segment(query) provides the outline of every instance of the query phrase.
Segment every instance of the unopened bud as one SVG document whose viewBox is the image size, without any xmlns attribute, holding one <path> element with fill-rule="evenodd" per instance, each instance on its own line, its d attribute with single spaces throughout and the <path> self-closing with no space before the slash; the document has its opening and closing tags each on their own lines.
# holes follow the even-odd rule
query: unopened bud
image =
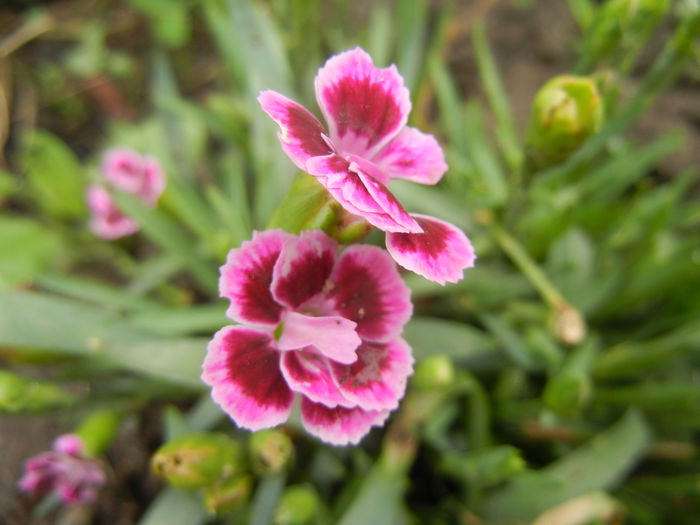
<svg viewBox="0 0 700 525">
<path fill-rule="evenodd" d="M 210 513 L 217 514 L 230 511 L 248 500 L 252 489 L 252 481 L 250 475 L 240 475 L 228 479 L 222 482 L 210 486 L 205 489 L 204 496 L 204 506 Z"/>
<path fill-rule="evenodd" d="M 318 514 L 318 510 L 320 503 L 318 494 L 312 486 L 308 485 L 298 485 L 287 488 L 281 498 L 276 511 L 274 519 L 274 525 L 303 525 L 308 523 Z"/>
<path fill-rule="evenodd" d="M 555 337 L 561 342 L 568 345 L 575 345 L 581 342 L 586 336 L 587 328 L 585 320 L 577 309 L 568 304 L 561 304 L 555 308 L 550 319 L 550 328 Z"/>
<path fill-rule="evenodd" d="M 596 83 L 592 78 L 569 75 L 562 75 L 549 80 L 538 92 L 535 97 L 526 139 L 530 161 L 535 169 L 542 169 L 562 162 L 588 138 L 600 128 L 603 120 L 603 104 Z"/>
<path fill-rule="evenodd" d="M 454 384 L 455 374 L 454 364 L 451 359 L 445 355 L 439 354 L 425 358 L 418 363 L 411 383 L 417 388 L 425 389 L 438 388 L 443 388 Z"/>
<path fill-rule="evenodd" d="M 177 488 L 192 489 L 206 487 L 231 477 L 242 469 L 242 457 L 241 448 L 239 444 L 224 434 L 212 433 L 193 433 L 180 436 L 164 444 L 154 455 L 151 461 L 151 465 L 154 472 L 165 479 L 173 486 Z"/>
<path fill-rule="evenodd" d="M 274 429 L 259 431 L 251 435 L 250 442 L 250 447 L 253 465 L 256 470 L 261 473 L 280 472 L 288 467 L 293 460 L 294 452 L 294 446 L 289 436 L 281 430 Z"/>
<path fill-rule="evenodd" d="M 70 405 L 75 401 L 75 396 L 63 391 L 56 385 L 51 382 L 30 380 L 12 372 L 0 370 L 0 412 L 14 413 L 25 412 L 31 412 L 52 409 Z"/>
</svg>

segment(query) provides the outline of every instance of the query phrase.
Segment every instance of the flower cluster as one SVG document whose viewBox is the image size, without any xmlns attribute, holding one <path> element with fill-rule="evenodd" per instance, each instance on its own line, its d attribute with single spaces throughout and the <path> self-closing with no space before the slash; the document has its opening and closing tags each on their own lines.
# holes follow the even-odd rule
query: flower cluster
<svg viewBox="0 0 700 525">
<path fill-rule="evenodd" d="M 81 438 L 74 434 L 64 434 L 56 439 L 53 444 L 53 450 L 44 452 L 27 460 L 24 466 L 24 474 L 18 483 L 19 488 L 23 491 L 41 495 L 53 492 L 65 503 L 85 503 L 94 499 L 98 490 L 107 480 L 101 463 L 97 460 L 86 458 L 83 454 L 84 445 Z"/>
<path fill-rule="evenodd" d="M 412 311 L 408 289 L 401 279 L 393 262 L 383 249 L 366 245 L 353 245 L 340 252 L 338 244 L 321 231 L 304 231 L 298 237 L 277 229 L 256 233 L 252 240 L 231 251 L 221 271 L 220 292 L 231 301 L 226 315 L 243 326 L 228 326 L 218 332 L 209 345 L 203 368 L 203 380 L 213 388 L 212 397 L 239 426 L 253 430 L 275 426 L 287 420 L 297 394 L 301 396 L 301 419 L 307 431 L 332 444 L 356 443 L 375 425 L 381 425 L 402 397 L 413 362 L 410 346 L 399 336 Z"/>
<path fill-rule="evenodd" d="M 154 207 L 164 189 L 165 183 L 165 176 L 158 162 L 153 157 L 145 157 L 129 149 L 114 149 L 106 153 L 103 160 L 101 173 L 104 183 L 114 188 L 133 194 L 149 206 Z M 98 184 L 93 184 L 88 187 L 86 197 L 88 206 L 91 212 L 90 229 L 99 237 L 110 240 L 133 234 L 139 229 L 138 222 L 123 214 L 114 201 L 105 186 Z"/>
<path fill-rule="evenodd" d="M 315 79 L 316 98 L 328 126 L 327 131 L 315 116 L 299 104 L 274 91 L 264 91 L 258 98 L 263 110 L 280 126 L 279 138 L 283 149 L 297 167 L 315 177 L 342 206 L 347 212 L 359 216 L 386 233 L 386 244 L 389 252 L 400 265 L 438 283 L 455 282 L 461 279 L 464 269 L 473 266 L 475 256 L 471 244 L 463 232 L 453 225 L 428 216 L 407 213 L 387 188 L 390 179 L 398 178 L 431 185 L 439 181 L 447 169 L 442 150 L 434 137 L 406 125 L 411 107 L 409 92 L 394 65 L 384 69 L 375 67 L 370 56 L 359 47 L 330 58 Z"/>
<path fill-rule="evenodd" d="M 395 67 L 376 68 L 367 54 L 358 48 L 333 56 L 318 73 L 315 84 L 317 101 L 328 124 L 327 130 L 307 109 L 274 91 L 265 91 L 258 97 L 263 110 L 280 126 L 279 138 L 285 152 L 298 167 L 316 178 L 346 212 L 345 219 L 365 221 L 385 232 L 387 251 L 377 247 L 355 244 L 341 250 L 336 241 L 321 231 L 302 231 L 299 237 L 278 229 L 255 233 L 252 240 L 231 251 L 221 271 L 220 293 L 231 301 L 226 314 L 241 325 L 224 327 L 210 342 L 201 378 L 212 387 L 212 397 L 240 427 L 257 430 L 286 422 L 297 396 L 301 398 L 301 420 L 306 430 L 327 442 L 338 445 L 358 442 L 374 425 L 381 425 L 402 397 L 413 365 L 412 350 L 400 335 L 412 312 L 409 290 L 398 274 L 396 263 L 440 284 L 461 280 L 464 270 L 474 264 L 475 254 L 466 234 L 453 225 L 429 216 L 407 213 L 386 186 L 396 177 L 424 184 L 436 184 L 447 170 L 442 150 L 434 137 L 406 125 L 411 106 L 408 91 Z"/>
</svg>

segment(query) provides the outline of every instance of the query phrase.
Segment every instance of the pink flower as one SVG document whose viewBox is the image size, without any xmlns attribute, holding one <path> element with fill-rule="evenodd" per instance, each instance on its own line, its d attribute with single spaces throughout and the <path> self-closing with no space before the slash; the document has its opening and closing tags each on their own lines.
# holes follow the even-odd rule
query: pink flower
<svg viewBox="0 0 700 525">
<path fill-rule="evenodd" d="M 424 184 L 436 184 L 447 169 L 442 150 L 434 137 L 406 125 L 411 106 L 408 90 L 394 65 L 382 70 L 374 66 L 370 56 L 359 47 L 331 57 L 317 75 L 315 82 L 316 99 L 328 125 L 328 132 L 313 114 L 297 103 L 274 91 L 263 91 L 258 98 L 262 108 L 280 127 L 279 139 L 285 152 L 300 169 L 314 176 L 348 212 L 362 217 L 371 224 L 387 233 L 387 244 L 392 255 L 400 265 L 441 284 L 461 280 L 464 269 L 472 266 L 475 258 L 473 249 L 465 234 L 453 225 L 430 217 L 409 215 L 386 187 L 392 178 L 401 178 Z"/>
<path fill-rule="evenodd" d="M 97 491 L 105 482 L 106 478 L 102 465 L 99 461 L 84 457 L 82 453 L 84 446 L 81 438 L 74 434 L 64 434 L 56 439 L 53 444 L 53 450 L 44 452 L 27 460 L 24 466 L 24 476 L 18 481 L 18 486 L 21 490 L 42 495 L 53 491 L 66 503 L 85 503 L 91 501 L 95 498 Z"/>
<path fill-rule="evenodd" d="M 106 154 L 103 161 L 101 174 L 104 182 L 113 187 L 132 194 L 138 197 L 147 205 L 153 207 L 164 190 L 165 182 L 165 176 L 158 162 L 153 158 L 149 156 L 144 157 L 134 151 L 126 149 L 113 149 Z M 86 195 L 87 203 L 92 215 L 90 226 L 91 230 L 99 237 L 110 240 L 135 233 L 139 228 L 138 223 L 121 212 L 105 187 L 97 184 L 93 184 L 88 187 Z"/>
<path fill-rule="evenodd" d="M 273 427 L 287 420 L 297 393 L 301 398 L 301 418 L 306 430 L 332 445 L 355 444 L 374 426 L 382 425 L 391 410 L 395 409 L 404 393 L 407 379 L 412 372 L 413 360 L 410 347 L 399 335 L 412 313 L 409 290 L 400 278 L 392 259 L 381 248 L 365 245 L 352 245 L 339 254 L 337 243 L 320 231 L 303 231 L 298 237 L 277 229 L 254 233 L 253 240 L 230 252 L 226 263 L 221 269 L 220 292 L 231 301 L 226 315 L 244 326 L 228 326 L 219 331 L 210 343 L 203 367 L 202 379 L 213 388 L 212 397 L 239 426 L 252 430 Z"/>
</svg>

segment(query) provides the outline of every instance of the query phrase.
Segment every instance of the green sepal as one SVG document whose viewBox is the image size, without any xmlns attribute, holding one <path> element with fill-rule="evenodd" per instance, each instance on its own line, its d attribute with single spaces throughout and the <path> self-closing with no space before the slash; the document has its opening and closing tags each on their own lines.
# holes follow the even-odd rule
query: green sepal
<svg viewBox="0 0 700 525">
<path fill-rule="evenodd" d="M 218 514 L 231 511 L 248 500 L 252 489 L 252 479 L 250 475 L 243 475 L 231 477 L 219 483 L 210 486 L 205 489 L 203 496 L 204 507 L 212 514 Z"/>
<path fill-rule="evenodd" d="M 290 233 L 297 234 L 303 230 L 321 230 L 330 233 L 339 221 L 342 210 L 340 206 L 315 178 L 300 171 L 296 176 L 286 196 L 271 218 L 267 226 L 269 228 L 280 228 Z"/>
</svg>

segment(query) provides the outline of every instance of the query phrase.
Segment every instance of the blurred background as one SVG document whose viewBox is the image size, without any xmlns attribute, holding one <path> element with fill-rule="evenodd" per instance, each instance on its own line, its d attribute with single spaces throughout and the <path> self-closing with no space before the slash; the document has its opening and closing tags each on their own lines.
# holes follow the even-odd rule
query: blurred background
<svg viewBox="0 0 700 525">
<path fill-rule="evenodd" d="M 194 525 L 198 523 L 487 524 L 696 524 L 700 519 L 700 375 L 700 229 L 698 170 L 700 163 L 700 10 L 695 0 L 355 0 L 52 0 L 1 0 L 0 5 L 0 365 L 32 384 L 20 395 L 0 380 L 0 522 L 10 524 Z M 461 283 L 442 287 L 408 274 L 417 315 L 405 331 L 419 364 L 405 401 L 383 430 L 376 430 L 357 447 L 331 448 L 310 438 L 292 424 L 286 431 L 295 455 L 275 472 L 252 469 L 250 493 L 217 517 L 203 510 L 197 491 L 177 492 L 150 470 L 150 458 L 162 443 L 186 430 L 218 429 L 247 445 L 249 436 L 221 418 L 198 379 L 202 354 L 212 333 L 228 322 L 215 286 L 226 253 L 265 225 L 289 188 L 295 169 L 278 147 L 275 127 L 254 100 L 261 89 L 275 89 L 316 111 L 313 77 L 329 56 L 360 44 L 382 68 L 395 62 L 412 93 L 411 124 L 439 138 L 451 169 L 436 188 L 398 184 L 392 189 L 408 210 L 440 216 L 462 227 L 474 242 L 479 259 Z M 54 436 L 73 427 L 77 416 L 107 406 L 126 414 L 106 459 L 110 477 L 95 504 L 62 508 L 19 494 L 14 487 L 26 458 L 49 448 Z M 122 203 L 141 225 L 140 234 L 111 243 L 95 238 L 86 225 L 85 187 L 97 176 L 102 153 L 119 145 L 158 157 L 168 175 L 168 187 L 156 211 Z"/>
</svg>

